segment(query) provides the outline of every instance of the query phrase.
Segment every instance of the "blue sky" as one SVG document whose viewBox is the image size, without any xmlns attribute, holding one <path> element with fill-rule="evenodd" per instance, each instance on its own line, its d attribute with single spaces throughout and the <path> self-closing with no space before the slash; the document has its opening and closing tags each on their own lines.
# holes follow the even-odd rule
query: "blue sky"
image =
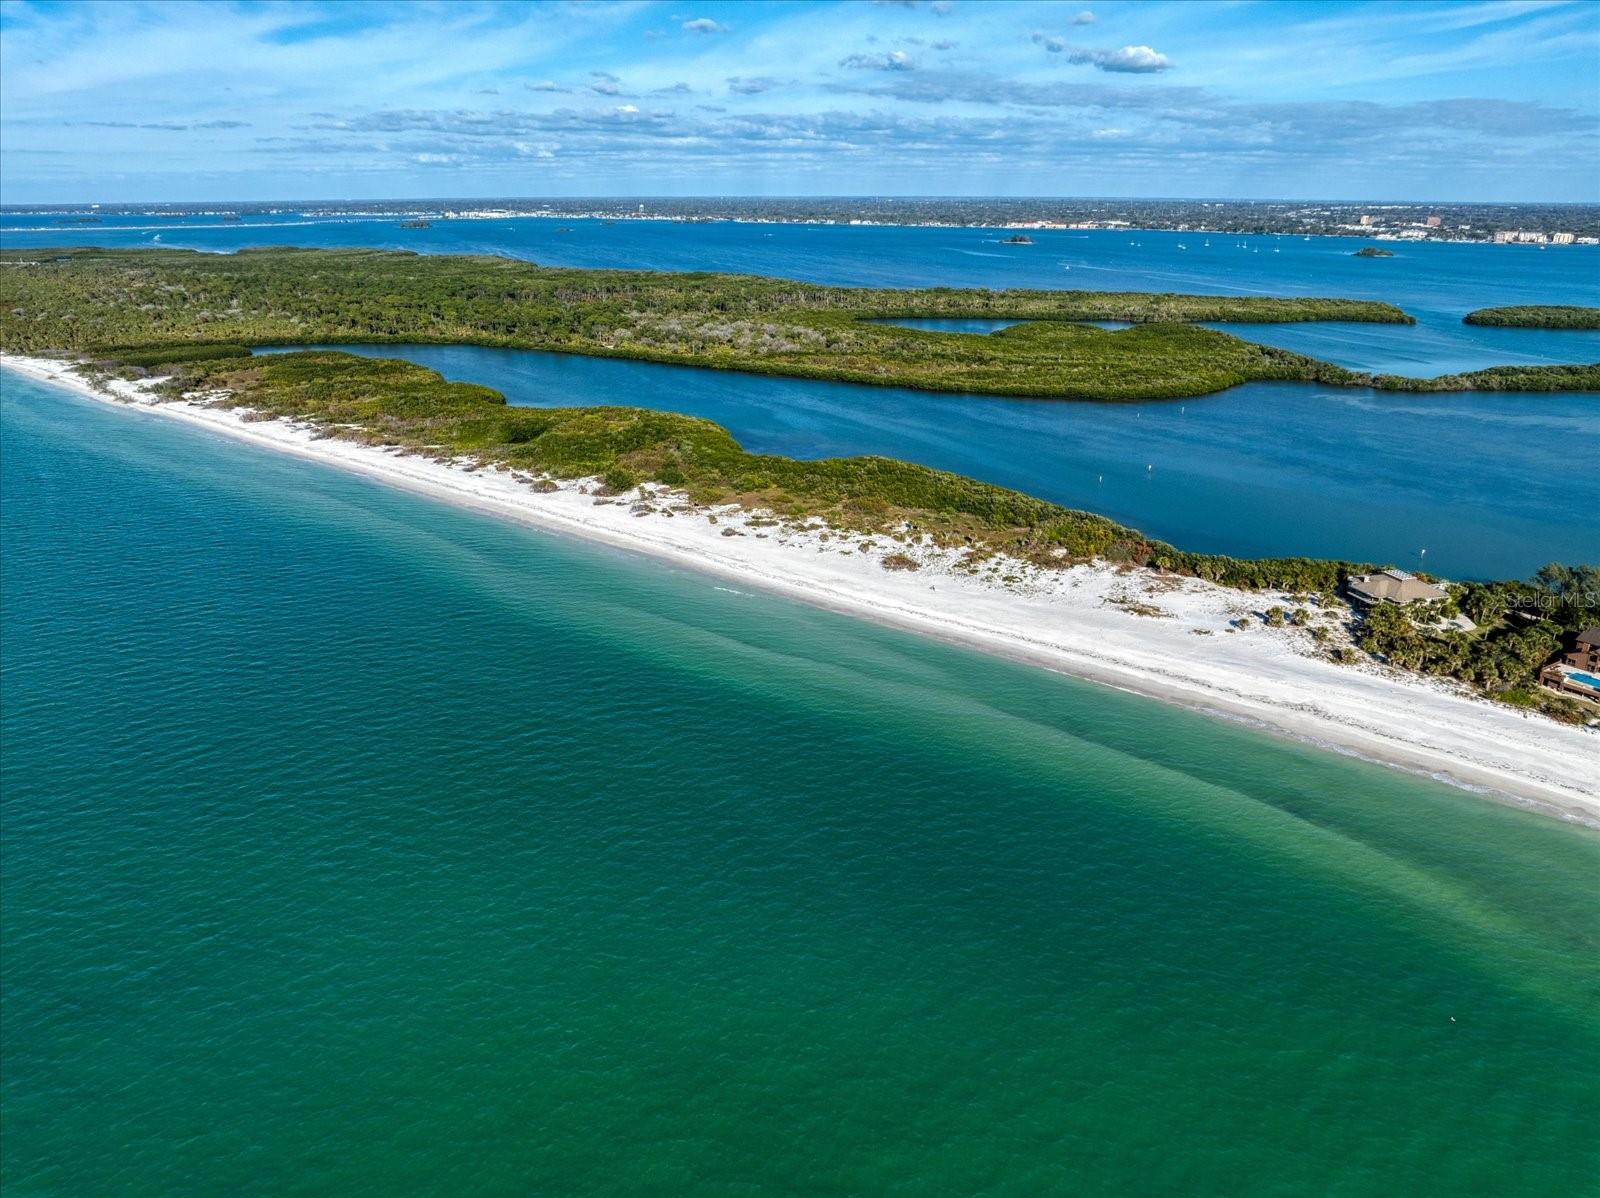
<svg viewBox="0 0 1600 1198">
<path fill-rule="evenodd" d="M 0 0 L 0 200 L 6 203 L 426 196 L 920 194 L 1600 201 L 1600 5 L 1582 0 L 1508 0 L 1499 3 L 1017 2 L 966 0 L 819 3 L 644 0 L 534 3 L 76 3 Z"/>
</svg>

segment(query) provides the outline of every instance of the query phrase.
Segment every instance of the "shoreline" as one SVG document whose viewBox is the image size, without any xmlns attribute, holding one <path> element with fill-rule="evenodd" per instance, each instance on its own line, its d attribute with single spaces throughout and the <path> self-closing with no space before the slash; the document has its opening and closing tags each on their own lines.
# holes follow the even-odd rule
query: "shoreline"
<svg viewBox="0 0 1600 1198">
<path fill-rule="evenodd" d="M 412 491 L 539 528 L 652 556 L 774 593 L 1239 722 L 1319 747 L 1412 772 L 1564 820 L 1600 829 L 1600 794 L 1583 759 L 1600 762 L 1600 735 L 1478 698 L 1455 684 L 1370 666 L 1339 666 L 1315 654 L 1304 629 L 1265 627 L 1256 614 L 1284 598 L 1099 563 L 1045 572 L 1000 561 L 990 579 L 952 569 L 954 555 L 928 546 L 788 527 L 730 507 L 695 508 L 662 487 L 610 498 L 591 493 L 592 480 L 572 480 L 544 493 L 503 469 L 440 461 L 324 436 L 282 420 L 247 420 L 243 409 L 221 409 L 190 401 L 152 402 L 135 383 L 113 382 L 108 394 L 70 372 L 70 363 L 0 353 L 0 366 L 104 403 L 162 416 L 244 442 L 352 471 Z M 903 551 L 918 564 L 910 570 L 885 569 L 883 553 Z"/>
<path fill-rule="evenodd" d="M 991 223 L 880 220 L 867 218 L 813 219 L 754 216 L 640 214 L 626 209 L 571 212 L 496 210 L 447 210 L 420 208 L 375 213 L 358 211 L 313 211 L 283 206 L 260 215 L 303 217 L 302 223 L 379 223 L 420 218 L 447 224 L 515 220 L 582 221 L 639 224 L 724 224 L 818 228 L 927 229 L 958 231 L 1135 234 L 1157 233 L 1190 236 L 1248 237 L 1329 240 L 1374 239 L 1417 245 L 1519 246 L 1530 249 L 1600 249 L 1592 243 L 1543 243 L 1494 240 L 1493 233 L 1482 237 L 1437 236 L 1405 237 L 1383 227 L 1347 226 L 1335 231 L 1253 230 L 1195 225 L 1187 228 L 1135 224 L 1087 227 L 1031 221 Z M 82 208 L 44 214 L 25 206 L 0 208 L 0 215 L 40 217 L 103 214 Z M 114 214 L 180 221 L 190 216 L 214 217 L 234 214 L 230 208 L 203 212 Z M 95 228 L 68 226 L 11 231 L 94 232 Z M 241 225 L 232 227 L 285 227 L 283 222 Z M 100 226 L 117 231 L 128 226 Z M 181 223 L 160 227 L 182 229 Z M 202 225 L 201 229 L 230 227 Z M 230 253 L 236 250 L 200 251 Z"/>
</svg>

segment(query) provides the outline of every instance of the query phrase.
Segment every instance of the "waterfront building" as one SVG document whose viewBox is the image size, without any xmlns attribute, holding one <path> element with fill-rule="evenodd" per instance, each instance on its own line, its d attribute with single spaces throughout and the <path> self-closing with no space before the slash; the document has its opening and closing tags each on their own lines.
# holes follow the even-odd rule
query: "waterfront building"
<svg viewBox="0 0 1600 1198">
<path fill-rule="evenodd" d="M 1406 604 L 1419 601 L 1426 602 L 1440 601 L 1448 597 L 1444 589 L 1420 579 L 1405 570 L 1391 569 L 1351 577 L 1345 586 L 1352 598 L 1368 606 L 1380 603 Z"/>
<path fill-rule="evenodd" d="M 1540 683 L 1552 689 L 1600 703 L 1600 626 L 1578 632 L 1574 648 L 1564 653 L 1560 659 L 1545 666 L 1539 674 Z"/>
</svg>

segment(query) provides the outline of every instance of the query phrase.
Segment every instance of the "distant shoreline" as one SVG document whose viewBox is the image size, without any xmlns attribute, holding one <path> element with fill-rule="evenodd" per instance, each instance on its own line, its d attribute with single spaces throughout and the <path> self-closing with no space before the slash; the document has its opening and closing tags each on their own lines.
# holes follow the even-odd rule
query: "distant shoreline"
<svg viewBox="0 0 1600 1198">
<path fill-rule="evenodd" d="M 50 231 L 91 235 L 105 216 L 132 216 L 179 221 L 195 216 L 237 221 L 242 216 L 299 216 L 314 220 L 407 221 L 583 220 L 628 223 L 780 225 L 853 228 L 919 228 L 1005 232 L 1166 233 L 1209 236 L 1374 239 L 1405 244 L 1501 244 L 1568 249 L 1600 245 L 1600 206 L 1564 205 L 1483 205 L 1496 214 L 1524 210 L 1528 219 L 1519 222 L 1502 215 L 1462 229 L 1462 215 L 1483 221 L 1475 206 L 1379 203 L 1195 202 L 991 201 L 860 201 L 858 208 L 831 208 L 829 200 L 731 201 L 658 199 L 643 201 L 608 199 L 542 202 L 510 200 L 398 200 L 362 202 L 243 202 L 236 204 L 0 205 L 0 217 L 36 216 L 43 220 L 79 218 Z M 1254 209 L 1268 209 L 1272 221 L 1309 209 L 1347 210 L 1350 221 L 1321 220 L 1266 229 Z M 1571 231 L 1572 242 L 1495 241 L 1495 234 L 1524 233 L 1537 237 Z M 1187 215 L 1161 221 L 1139 213 L 1151 207 L 1172 208 Z M 1360 223 L 1370 212 L 1402 214 L 1396 223 Z M 1252 214 L 1232 220 L 1208 219 L 1217 207 Z M 981 212 L 985 205 L 1023 209 L 1012 213 Z M 1430 227 L 1435 210 L 1458 214 Z M 1104 211 L 1122 212 L 1124 216 L 1090 215 Z M 940 216 L 938 208 L 955 210 Z"/>
<path fill-rule="evenodd" d="M 1471 696 L 1458 686 L 1386 670 L 1333 665 L 1300 643 L 1304 632 L 1235 623 L 1280 598 L 1270 593 L 1256 595 L 1097 562 L 1014 587 L 961 574 L 932 546 L 915 547 L 916 569 L 890 569 L 862 538 L 792 533 L 750 522 L 761 513 L 694 508 L 664 489 L 648 488 L 615 498 L 600 497 L 585 480 L 537 490 L 510 474 L 355 444 L 282 421 L 248 419 L 248 413 L 189 402 L 149 402 L 137 384 L 113 382 L 114 394 L 97 391 L 62 362 L 3 354 L 0 365 L 106 403 L 174 419 L 252 444 L 365 474 L 397 486 L 518 521 L 647 554 L 823 606 L 1253 725 L 1301 741 L 1422 774 L 1569 821 L 1600 828 L 1600 795 L 1583 763 L 1600 741 L 1593 731 L 1561 725 Z"/>
</svg>

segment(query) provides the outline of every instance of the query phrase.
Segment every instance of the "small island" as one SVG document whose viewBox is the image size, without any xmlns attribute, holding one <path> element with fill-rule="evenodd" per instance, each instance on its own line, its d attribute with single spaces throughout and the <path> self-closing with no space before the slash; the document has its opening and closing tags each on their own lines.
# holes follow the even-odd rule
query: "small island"
<svg viewBox="0 0 1600 1198">
<path fill-rule="evenodd" d="M 1003 244 L 1011 244 L 1022 245 L 1033 244 L 1031 237 L 1019 233 L 1005 239 Z"/>
<path fill-rule="evenodd" d="M 1394 257 L 1393 251 L 1374 246 L 1366 246 L 1354 252 L 1352 256 L 1367 258 L 1389 258 Z"/>
<path fill-rule="evenodd" d="M 1463 318 L 1465 324 L 1500 327 L 1581 330 L 1600 330 L 1600 307 L 1569 305 L 1525 305 L 1484 308 L 1469 313 Z"/>
<path fill-rule="evenodd" d="M 404 229 L 420 229 L 431 228 L 431 222 L 425 219 L 412 219 L 401 222 L 400 227 Z"/>
</svg>

